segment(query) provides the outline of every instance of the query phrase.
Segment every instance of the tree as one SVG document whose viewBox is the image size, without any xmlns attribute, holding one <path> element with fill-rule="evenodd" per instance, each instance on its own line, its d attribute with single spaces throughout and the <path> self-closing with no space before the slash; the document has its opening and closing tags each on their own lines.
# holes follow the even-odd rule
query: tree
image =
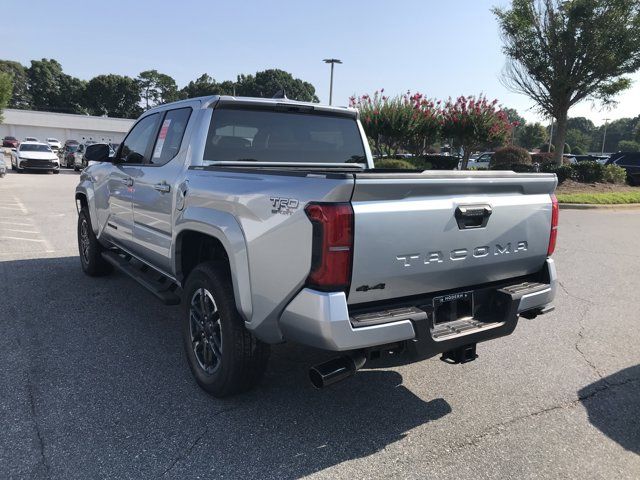
<svg viewBox="0 0 640 480">
<path fill-rule="evenodd" d="M 526 124 L 517 128 L 516 141 L 519 145 L 529 150 L 532 150 L 542 144 L 546 143 L 548 139 L 548 134 L 546 128 L 539 123 L 534 123 L 532 124 Z"/>
<path fill-rule="evenodd" d="M 141 72 L 137 79 L 140 85 L 142 100 L 145 105 L 146 109 L 150 108 L 157 105 L 174 101 L 178 99 L 178 92 L 177 85 L 174 79 L 168 75 L 161 73 L 154 69 Z"/>
<path fill-rule="evenodd" d="M 81 103 L 84 95 L 85 82 L 63 73 L 62 66 L 54 59 L 43 59 L 39 61 L 31 60 L 31 66 L 28 70 L 29 84 L 29 91 L 32 97 L 32 105 L 34 109 L 48 111 L 72 113 L 84 113 L 84 109 Z"/>
<path fill-rule="evenodd" d="M 623 75 L 635 72 L 640 66 L 640 3 L 636 0 L 512 0 L 511 9 L 493 8 L 504 39 L 504 51 L 509 59 L 503 77 L 504 84 L 514 91 L 527 95 L 536 103 L 541 113 L 554 117 L 557 122 L 557 133 L 554 140 L 556 147 L 554 159 L 560 165 L 567 129 L 568 110 L 574 105 L 586 99 L 612 104 L 617 93 L 629 88 L 631 81 Z"/>
<path fill-rule="evenodd" d="M 618 151 L 625 152 L 640 152 L 640 143 L 634 141 L 624 140 L 623 140 L 618 143 Z"/>
<path fill-rule="evenodd" d="M 463 150 L 462 169 L 467 169 L 470 154 L 484 144 L 502 145 L 510 138 L 512 125 L 509 121 L 506 112 L 497 105 L 497 100 L 490 102 L 483 95 L 478 97 L 470 96 L 466 97 L 461 96 L 454 102 L 450 99 L 446 103 L 442 112 L 442 131 L 444 138 L 452 138 Z"/>
<path fill-rule="evenodd" d="M 30 109 L 32 101 L 29 91 L 29 86 L 27 70 L 24 66 L 17 62 L 6 60 L 0 60 L 0 71 L 8 74 L 12 77 L 13 89 L 12 96 L 8 103 L 7 107 L 18 109 Z"/>
<path fill-rule="evenodd" d="M 277 69 L 270 69 L 259 72 L 254 75 L 239 75 L 236 84 L 236 94 L 242 96 L 270 98 L 274 96 L 277 92 L 284 89 L 288 98 L 303 101 L 318 102 L 319 100 L 315 93 L 315 89 L 311 83 L 295 78 L 289 73 L 285 71 Z"/>
<path fill-rule="evenodd" d="M 0 72 L 0 122 L 4 121 L 3 120 L 2 111 L 6 108 L 9 102 L 12 97 L 13 86 L 12 81 L 12 76 L 4 72 Z"/>
<path fill-rule="evenodd" d="M 375 153 L 382 156 L 384 150 L 396 155 L 401 148 L 417 156 L 422 155 L 426 149 L 438 138 L 442 119 L 440 110 L 434 101 L 419 93 L 412 94 L 408 92 L 404 95 L 390 98 L 377 91 L 372 96 L 366 95 L 350 97 L 350 106 L 357 108 L 367 136 L 373 144 Z"/>
<path fill-rule="evenodd" d="M 214 79 L 207 74 L 204 74 L 194 81 L 189 82 L 180 92 L 181 98 L 193 98 L 202 96 L 217 95 L 234 95 L 235 83 L 231 81 L 225 81 L 221 83 L 217 83 Z"/>
<path fill-rule="evenodd" d="M 571 153 L 577 153 L 576 149 L 580 151 L 586 151 L 589 147 L 591 141 L 591 137 L 583 132 L 576 128 L 572 128 L 567 130 L 566 141 L 571 147 Z"/>
<path fill-rule="evenodd" d="M 574 129 L 578 130 L 584 134 L 591 135 L 594 130 L 595 130 L 595 126 L 592 121 L 584 117 L 572 117 L 567 120 L 567 130 Z"/>
<path fill-rule="evenodd" d="M 139 104 L 140 98 L 140 85 L 135 79 L 125 76 L 111 74 L 109 75 L 99 75 L 90 80 L 87 85 L 84 99 L 89 112 L 94 115 L 106 115 L 114 117 L 127 118 L 136 118 L 142 113 L 142 109 Z"/>
<path fill-rule="evenodd" d="M 612 152 L 617 150 L 619 142 L 623 140 L 634 140 L 634 130 L 636 125 L 637 119 L 631 118 L 621 118 L 610 122 L 606 126 L 606 143 L 604 146 L 604 152 Z M 604 133 L 605 127 L 604 124 L 593 131 L 591 146 L 593 151 L 602 151 L 602 142 L 605 137 Z"/>
</svg>

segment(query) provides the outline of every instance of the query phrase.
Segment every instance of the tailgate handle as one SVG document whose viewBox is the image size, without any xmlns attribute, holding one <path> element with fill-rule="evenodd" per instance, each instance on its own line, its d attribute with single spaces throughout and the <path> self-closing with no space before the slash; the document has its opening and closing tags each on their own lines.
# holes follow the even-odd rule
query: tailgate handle
<svg viewBox="0 0 640 480">
<path fill-rule="evenodd" d="M 466 229 L 483 228 L 487 225 L 489 218 L 492 213 L 492 209 L 490 205 L 486 204 L 481 205 L 461 205 L 456 208 L 455 216 L 459 229 Z"/>
</svg>

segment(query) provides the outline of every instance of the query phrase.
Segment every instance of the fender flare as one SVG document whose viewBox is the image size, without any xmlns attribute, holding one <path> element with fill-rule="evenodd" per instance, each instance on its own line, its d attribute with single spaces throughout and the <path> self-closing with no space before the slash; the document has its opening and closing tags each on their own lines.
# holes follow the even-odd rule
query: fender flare
<svg viewBox="0 0 640 480">
<path fill-rule="evenodd" d="M 214 238 L 220 242 L 227 253 L 236 305 L 243 318 L 249 325 L 252 317 L 252 307 L 249 262 L 244 232 L 234 216 L 227 212 L 200 207 L 191 206 L 186 208 L 175 224 L 171 249 L 171 254 L 175 267 L 175 273 L 178 278 L 182 276 L 180 269 L 181 261 L 177 247 L 180 235 L 187 231 L 197 232 Z"/>
</svg>

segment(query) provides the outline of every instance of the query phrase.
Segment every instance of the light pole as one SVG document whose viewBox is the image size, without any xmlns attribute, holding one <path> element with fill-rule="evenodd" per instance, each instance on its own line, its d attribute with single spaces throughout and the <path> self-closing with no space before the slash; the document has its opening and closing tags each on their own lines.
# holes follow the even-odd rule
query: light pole
<svg viewBox="0 0 640 480">
<path fill-rule="evenodd" d="M 548 153 L 551 153 L 551 150 L 553 138 L 553 117 L 551 117 L 550 134 L 548 146 Z"/>
<path fill-rule="evenodd" d="M 601 155 L 605 154 L 604 153 L 606 139 L 607 127 L 607 123 L 609 120 L 610 119 L 606 118 L 605 119 L 603 138 L 603 142 L 602 146 Z"/>
<path fill-rule="evenodd" d="M 342 61 L 338 59 L 332 58 L 322 60 L 326 63 L 331 64 L 330 84 L 330 88 L 329 105 L 332 105 L 332 98 L 333 82 L 334 64 L 342 64 Z"/>
</svg>

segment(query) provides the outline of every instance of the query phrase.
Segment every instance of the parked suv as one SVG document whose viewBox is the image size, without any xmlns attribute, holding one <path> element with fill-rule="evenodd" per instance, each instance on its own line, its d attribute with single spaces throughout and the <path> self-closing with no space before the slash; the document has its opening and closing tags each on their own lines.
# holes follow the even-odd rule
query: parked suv
<svg viewBox="0 0 640 480">
<path fill-rule="evenodd" d="M 619 152 L 612 155 L 606 163 L 607 165 L 612 164 L 618 165 L 626 170 L 628 182 L 632 185 L 640 185 L 640 152 Z"/>
</svg>

